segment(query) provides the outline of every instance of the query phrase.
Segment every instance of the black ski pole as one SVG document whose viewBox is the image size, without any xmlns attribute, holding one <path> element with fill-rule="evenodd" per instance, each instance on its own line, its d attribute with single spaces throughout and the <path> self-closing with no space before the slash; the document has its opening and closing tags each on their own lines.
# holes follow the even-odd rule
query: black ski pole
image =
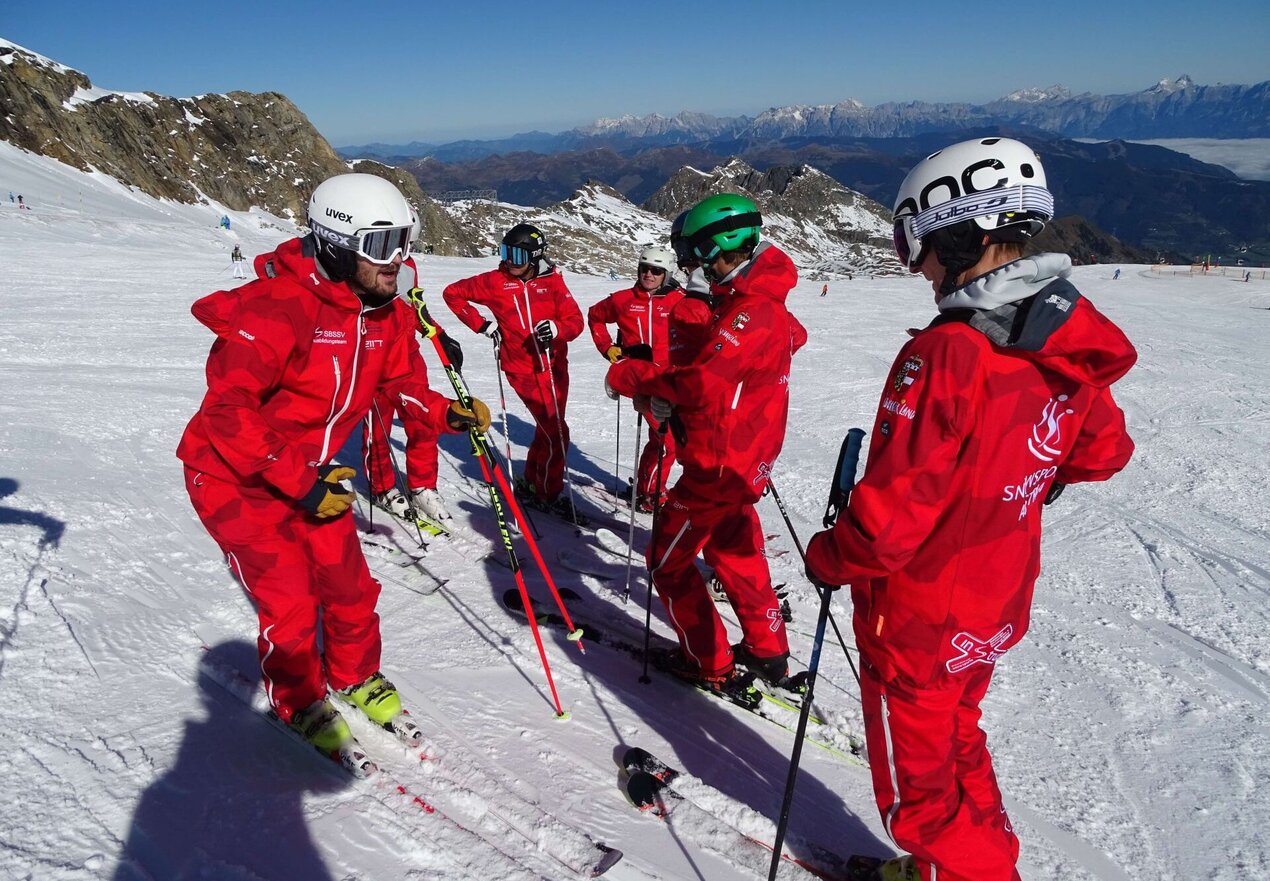
<svg viewBox="0 0 1270 881">
<path fill-rule="evenodd" d="M 821 593 L 821 605 L 807 678 L 807 690 L 802 703 L 773 850 L 772 860 L 769 869 L 768 881 L 775 881 L 780 865 L 784 839 L 786 834 L 801 754 L 814 692 L 820 655 L 834 589 L 826 585 Z M 864 433 L 858 429 L 852 429 L 848 433 L 839 457 L 838 470 L 835 475 L 834 488 L 839 493 L 834 518 L 846 504 L 854 483 L 860 448 Z"/>
<path fill-rule="evenodd" d="M 805 570 L 807 563 L 805 551 L 781 497 L 769 473 L 767 487 L 776 503 L 799 553 Z M 846 646 L 843 637 L 831 611 L 828 615 L 828 620 L 841 647 L 859 687 L 860 677 L 853 660 Z M 824 589 L 819 585 L 813 584 L 819 596 L 824 593 Z"/>
</svg>

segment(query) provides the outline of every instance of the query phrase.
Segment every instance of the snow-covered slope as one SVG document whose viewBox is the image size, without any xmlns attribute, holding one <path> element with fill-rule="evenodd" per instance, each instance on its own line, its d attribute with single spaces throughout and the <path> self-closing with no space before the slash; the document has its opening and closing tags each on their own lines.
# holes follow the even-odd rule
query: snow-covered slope
<svg viewBox="0 0 1270 881">
<path fill-rule="evenodd" d="M 190 509 L 172 449 L 204 390 L 203 365 L 211 336 L 187 314 L 192 299 L 230 282 L 228 252 L 236 241 L 252 256 L 291 234 L 278 219 L 235 214 L 232 233 L 216 229 L 219 207 L 171 206 L 0 144 L 0 182 L 25 196 L 30 212 L 0 196 L 0 497 L 0 717 L 6 797 L 0 805 L 0 878 L 549 879 L 576 877 L 599 840 L 626 852 L 610 879 L 757 878 L 748 853 L 711 822 L 639 816 L 619 795 L 613 754 L 620 744 L 643 744 L 718 789 L 701 800 L 723 818 L 761 837 L 777 814 L 792 740 L 785 731 L 658 678 L 643 686 L 633 660 L 594 644 L 585 656 L 551 632 L 546 647 L 570 721 L 555 721 L 531 637 L 496 601 L 512 583 L 509 571 L 472 560 L 476 551 L 436 544 L 423 565 L 446 586 L 428 597 L 417 592 L 430 577 L 379 557 L 385 665 L 427 731 L 426 760 L 361 725 L 357 730 L 389 771 L 377 782 L 355 783 L 262 721 L 209 675 L 229 664 L 250 669 L 255 616 Z M 1080 267 L 1075 280 L 1138 344 L 1143 360 L 1117 389 L 1140 449 L 1127 471 L 1109 485 L 1071 488 L 1047 514 L 1045 556 L 1031 634 L 1000 663 L 985 720 L 1021 839 L 1025 879 L 1244 880 L 1270 876 L 1266 839 L 1270 777 L 1270 479 L 1265 468 L 1270 372 L 1263 356 L 1270 280 L 1160 275 L 1144 267 Z M 838 444 L 847 426 L 867 424 L 904 329 L 930 318 L 930 292 L 918 278 L 884 280 L 801 284 L 789 300 L 811 337 L 793 365 L 789 435 L 774 477 L 804 541 L 818 523 Z M 889 852 L 864 769 L 812 748 L 805 751 L 791 829 L 797 838 L 842 851 Z M 630 474 L 635 421 L 601 392 L 602 357 L 580 339 L 571 358 L 572 473 L 578 484 Z M 615 629 L 642 622 L 643 578 L 636 570 L 631 604 L 621 602 L 625 567 L 593 559 L 611 581 L 556 568 L 557 580 L 584 596 L 574 609 Z M 442 493 L 485 545 L 495 534 L 465 443 L 451 436 L 442 442 Z M 840 735 L 858 726 L 858 694 L 841 649 L 831 642 L 823 653 L 820 704 Z M 815 604 L 792 551 L 771 561 L 775 577 L 795 589 L 794 656 L 808 661 Z M 487 345 L 450 322 L 468 354 L 466 372 L 476 395 L 496 403 L 499 391 Z M 493 265 L 493 259 L 425 258 L 422 272 L 439 319 L 441 285 Z M 619 284 L 571 272 L 567 278 L 584 309 Z M 530 434 L 528 413 L 510 401 L 511 436 L 519 457 Z M 776 553 L 793 546 L 774 506 L 761 507 Z M 568 531 L 542 523 L 547 556 L 577 541 Z M 841 595 L 834 612 L 845 629 L 851 610 Z"/>
</svg>

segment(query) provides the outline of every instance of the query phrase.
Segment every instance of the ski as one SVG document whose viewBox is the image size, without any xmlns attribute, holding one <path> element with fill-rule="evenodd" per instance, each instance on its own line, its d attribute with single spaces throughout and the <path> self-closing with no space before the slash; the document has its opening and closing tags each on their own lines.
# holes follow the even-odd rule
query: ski
<svg viewBox="0 0 1270 881">
<path fill-rule="evenodd" d="M 577 573 L 606 581 L 613 580 L 618 576 L 604 565 L 603 561 L 591 561 L 575 550 L 568 548 L 557 551 L 557 560 L 566 568 Z"/>
<path fill-rule="evenodd" d="M 624 772 L 632 779 L 638 779 L 631 794 L 632 785 L 628 782 L 627 790 L 636 806 L 656 812 L 663 806 L 672 811 L 685 802 L 692 804 L 695 810 L 705 814 L 713 813 L 701 805 L 724 800 L 729 803 L 733 800 L 702 780 L 683 773 L 653 754 L 639 747 L 630 747 L 624 752 L 620 763 Z M 854 878 L 848 873 L 852 858 L 844 857 L 821 846 L 799 840 L 790 847 L 807 856 L 797 857 L 787 853 L 782 853 L 782 859 L 792 863 L 818 877 L 833 879 Z M 770 861 L 771 844 L 736 830 L 737 834 L 749 839 L 763 847 Z M 639 798 L 649 806 L 643 808 L 635 797 Z"/>
<path fill-rule="evenodd" d="M 625 539 L 621 538 L 619 534 L 607 528 L 597 528 L 593 534 L 599 549 L 611 555 L 619 558 L 624 563 L 632 555 L 632 549 Z"/>
<path fill-rule="evenodd" d="M 641 811 L 667 822 L 678 820 L 677 826 L 685 830 L 721 830 L 695 840 L 698 845 L 710 850 L 737 867 L 760 877 L 766 877 L 771 861 L 772 845 L 761 839 L 737 830 L 679 793 L 671 783 L 643 770 L 632 770 L 623 777 L 622 789 L 628 800 Z M 783 879 L 810 877 L 838 881 L 843 877 L 836 869 L 845 870 L 845 861 L 836 860 L 833 868 L 825 868 L 818 858 L 815 863 L 783 851 L 781 858 L 784 869 L 778 876 Z M 832 856 L 825 850 L 816 854 Z"/>
<path fill-rule="evenodd" d="M 717 699 L 738 707 L 791 733 L 796 733 L 795 727 L 779 718 L 778 712 L 799 713 L 800 707 L 781 696 L 759 689 L 761 701 L 757 706 L 739 702 L 704 685 L 680 677 L 652 663 L 653 667 L 666 674 L 668 678 Z M 618 636 L 585 620 L 575 617 L 574 624 L 585 632 L 583 638 L 593 644 L 600 645 L 627 655 L 641 663 L 643 659 L 643 638 Z M 863 746 L 858 739 L 848 736 L 847 749 L 842 749 L 830 742 L 808 734 L 805 738 L 807 742 L 845 761 L 867 767 L 866 763 L 859 753 Z M 534 616 L 539 626 L 567 629 L 562 616 L 554 612 L 547 611 L 535 604 Z M 509 589 L 502 596 L 501 601 L 504 607 L 519 617 L 527 617 L 518 589 Z M 677 650 L 678 644 L 654 634 L 650 644 L 650 661 L 673 649 Z M 819 726 L 825 724 L 824 720 L 814 715 L 809 716 L 809 721 Z M 566 600 L 570 598 L 561 591 Z"/>
<path fill-rule="evenodd" d="M 231 695 L 244 703 L 292 741 L 314 750 L 323 757 L 341 767 L 355 778 L 366 778 L 378 772 L 378 767 L 368 756 L 356 738 L 352 737 L 338 749 L 328 753 L 317 749 L 288 724 L 284 722 L 268 704 L 262 691 L 238 669 L 210 661 L 210 655 L 205 655 L 200 668 L 207 673 L 209 678 Z M 203 648 L 206 653 L 211 648 L 204 643 Z"/>
</svg>

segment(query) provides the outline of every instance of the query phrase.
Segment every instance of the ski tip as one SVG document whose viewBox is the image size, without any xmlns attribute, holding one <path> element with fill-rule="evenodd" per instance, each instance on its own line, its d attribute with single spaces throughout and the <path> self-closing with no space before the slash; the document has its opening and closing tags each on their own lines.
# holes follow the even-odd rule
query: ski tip
<svg viewBox="0 0 1270 881">
<path fill-rule="evenodd" d="M 623 858 L 623 852 L 615 848 L 613 848 L 601 843 L 596 843 L 595 846 L 601 855 L 598 861 L 592 868 L 589 877 L 596 878 L 603 875 Z"/>
</svg>

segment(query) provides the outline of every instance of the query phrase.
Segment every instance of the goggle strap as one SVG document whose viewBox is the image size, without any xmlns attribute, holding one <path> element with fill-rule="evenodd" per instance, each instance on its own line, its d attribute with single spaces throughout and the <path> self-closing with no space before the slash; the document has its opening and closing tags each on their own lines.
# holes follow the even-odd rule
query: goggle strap
<svg viewBox="0 0 1270 881">
<path fill-rule="evenodd" d="M 698 243 L 719 233 L 733 231 L 740 228 L 761 226 L 762 222 L 760 212 L 746 212 L 725 217 L 707 224 L 692 234 L 691 238 L 694 243 Z"/>
<path fill-rule="evenodd" d="M 912 232 L 914 237 L 921 239 L 934 230 L 976 217 L 1011 212 L 1036 212 L 1047 217 L 1053 217 L 1054 205 L 1053 196 L 1046 188 L 1027 184 L 1011 187 L 999 188 L 968 194 L 937 204 L 917 213 L 912 219 Z"/>
</svg>

